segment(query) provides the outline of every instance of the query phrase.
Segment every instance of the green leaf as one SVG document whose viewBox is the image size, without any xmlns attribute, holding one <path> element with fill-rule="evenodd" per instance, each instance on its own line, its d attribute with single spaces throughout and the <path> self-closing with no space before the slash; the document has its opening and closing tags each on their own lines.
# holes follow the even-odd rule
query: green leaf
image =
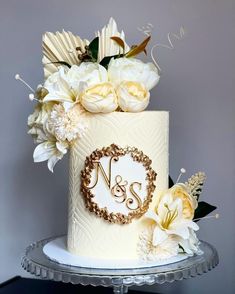
<svg viewBox="0 0 235 294">
<path fill-rule="evenodd" d="M 174 184 L 174 183 L 170 175 L 169 174 L 168 181 L 168 188 L 171 188 Z"/>
<path fill-rule="evenodd" d="M 71 68 L 71 65 L 68 63 L 64 61 L 58 61 L 54 62 L 46 63 L 48 64 L 57 64 L 67 66 L 69 68 Z"/>
<path fill-rule="evenodd" d="M 198 206 L 195 211 L 194 218 L 196 221 L 199 221 L 197 220 L 196 219 L 202 218 L 209 214 L 217 208 L 217 207 L 203 201 L 199 202 L 198 201 Z"/>
<path fill-rule="evenodd" d="M 179 244 L 180 245 L 178 245 L 180 250 L 182 250 L 182 253 L 186 253 L 183 247 Z"/>
<path fill-rule="evenodd" d="M 95 37 L 97 38 L 93 39 L 89 45 L 89 50 L 91 54 L 93 59 L 96 60 L 97 60 L 98 56 L 99 44 L 99 37 Z"/>
<path fill-rule="evenodd" d="M 109 63 L 112 58 L 116 59 L 117 58 L 123 57 L 123 54 L 116 54 L 118 55 L 107 56 L 103 58 L 100 62 L 100 65 L 104 66 L 106 69 Z"/>
</svg>

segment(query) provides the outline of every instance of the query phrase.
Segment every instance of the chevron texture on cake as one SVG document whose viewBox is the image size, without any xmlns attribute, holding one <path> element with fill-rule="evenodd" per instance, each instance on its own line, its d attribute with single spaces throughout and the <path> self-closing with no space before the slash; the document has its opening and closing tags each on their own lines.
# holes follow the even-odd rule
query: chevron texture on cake
<svg viewBox="0 0 235 294">
<path fill-rule="evenodd" d="M 86 209 L 84 199 L 80 192 L 80 175 L 81 171 L 84 167 L 85 158 L 91 154 L 96 149 L 111 145 L 113 143 L 123 147 L 129 146 L 136 147 L 150 157 L 152 161 L 152 168 L 157 172 L 156 188 L 154 198 L 158 191 L 166 189 L 168 185 L 168 143 L 169 117 L 168 112 L 162 111 L 147 111 L 140 113 L 129 113 L 115 112 L 108 114 L 97 114 L 89 118 L 89 126 L 88 130 L 82 139 L 76 141 L 70 151 L 70 182 L 68 232 L 68 250 L 72 253 L 83 256 L 99 258 L 116 259 L 123 259 L 126 255 L 126 258 L 133 259 L 137 259 L 137 246 L 139 235 L 144 228 L 144 224 L 142 218 L 133 220 L 130 224 L 122 225 L 109 223 Z"/>
</svg>

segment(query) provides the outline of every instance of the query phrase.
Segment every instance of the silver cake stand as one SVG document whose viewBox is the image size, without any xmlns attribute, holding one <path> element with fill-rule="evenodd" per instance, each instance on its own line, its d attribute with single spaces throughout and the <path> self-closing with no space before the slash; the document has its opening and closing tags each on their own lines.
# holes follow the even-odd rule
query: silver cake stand
<svg viewBox="0 0 235 294">
<path fill-rule="evenodd" d="M 55 238 L 49 238 L 34 243 L 28 246 L 22 259 L 22 266 L 26 271 L 43 279 L 58 281 L 68 283 L 97 286 L 113 287 L 114 293 L 127 293 L 129 287 L 147 285 L 160 284 L 186 279 L 200 275 L 209 271 L 217 265 L 219 261 L 218 255 L 216 249 L 208 243 L 201 241 L 201 248 L 204 253 L 203 255 L 190 257 L 182 261 L 167 265 L 144 268 L 132 269 L 103 269 L 79 267 L 64 265 L 60 264 L 49 259 L 43 252 L 43 246 Z"/>
</svg>

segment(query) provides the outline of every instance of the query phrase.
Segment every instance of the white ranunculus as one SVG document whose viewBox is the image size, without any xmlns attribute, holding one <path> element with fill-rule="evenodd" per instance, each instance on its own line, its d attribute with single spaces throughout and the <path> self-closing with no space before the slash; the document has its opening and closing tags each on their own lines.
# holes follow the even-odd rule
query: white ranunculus
<svg viewBox="0 0 235 294">
<path fill-rule="evenodd" d="M 122 110 L 126 112 L 138 112 L 142 111 L 148 106 L 149 102 L 150 93 L 149 92 L 145 87 L 144 85 L 137 82 L 128 81 L 124 81 L 117 87 L 118 103 L 119 105 Z"/>
<path fill-rule="evenodd" d="M 55 165 L 59 160 L 63 158 L 63 156 L 67 153 L 68 145 L 66 142 L 47 141 L 40 144 L 35 148 L 33 156 L 34 160 L 34 162 L 40 162 L 48 160 L 48 169 L 52 172 Z"/>
<path fill-rule="evenodd" d="M 132 81 L 140 83 L 143 83 L 146 88 L 150 91 L 158 82 L 160 77 L 158 71 L 157 67 L 152 63 L 145 63 L 138 59 L 134 58 L 127 58 L 123 57 L 123 58 L 112 59 L 109 64 L 108 70 L 108 74 L 110 81 L 118 85 L 123 81 Z"/>
<path fill-rule="evenodd" d="M 113 111 L 115 111 L 118 106 L 116 93 L 112 84 L 107 82 L 99 84 L 98 84 L 87 89 L 82 93 L 81 98 L 81 103 L 86 110 L 93 113 L 109 113 Z"/>
<path fill-rule="evenodd" d="M 51 111 L 54 104 L 50 102 L 48 103 L 38 103 L 35 108 L 34 112 L 28 117 L 28 125 L 29 129 L 28 134 L 30 134 L 33 138 L 35 142 L 36 143 L 40 143 L 50 139 L 51 135 L 48 131 L 46 126 L 48 117 Z"/>
</svg>

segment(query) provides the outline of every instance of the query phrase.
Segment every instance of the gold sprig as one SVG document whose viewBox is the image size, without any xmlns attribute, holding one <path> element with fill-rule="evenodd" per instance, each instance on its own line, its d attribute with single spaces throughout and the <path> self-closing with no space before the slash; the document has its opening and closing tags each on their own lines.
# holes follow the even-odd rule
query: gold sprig
<svg viewBox="0 0 235 294">
<path fill-rule="evenodd" d="M 197 202 L 201 193 L 203 185 L 206 178 L 206 176 L 204 172 L 198 172 L 190 177 L 186 183 L 185 181 L 185 184 L 187 187 L 191 195 L 196 198 Z"/>
</svg>

